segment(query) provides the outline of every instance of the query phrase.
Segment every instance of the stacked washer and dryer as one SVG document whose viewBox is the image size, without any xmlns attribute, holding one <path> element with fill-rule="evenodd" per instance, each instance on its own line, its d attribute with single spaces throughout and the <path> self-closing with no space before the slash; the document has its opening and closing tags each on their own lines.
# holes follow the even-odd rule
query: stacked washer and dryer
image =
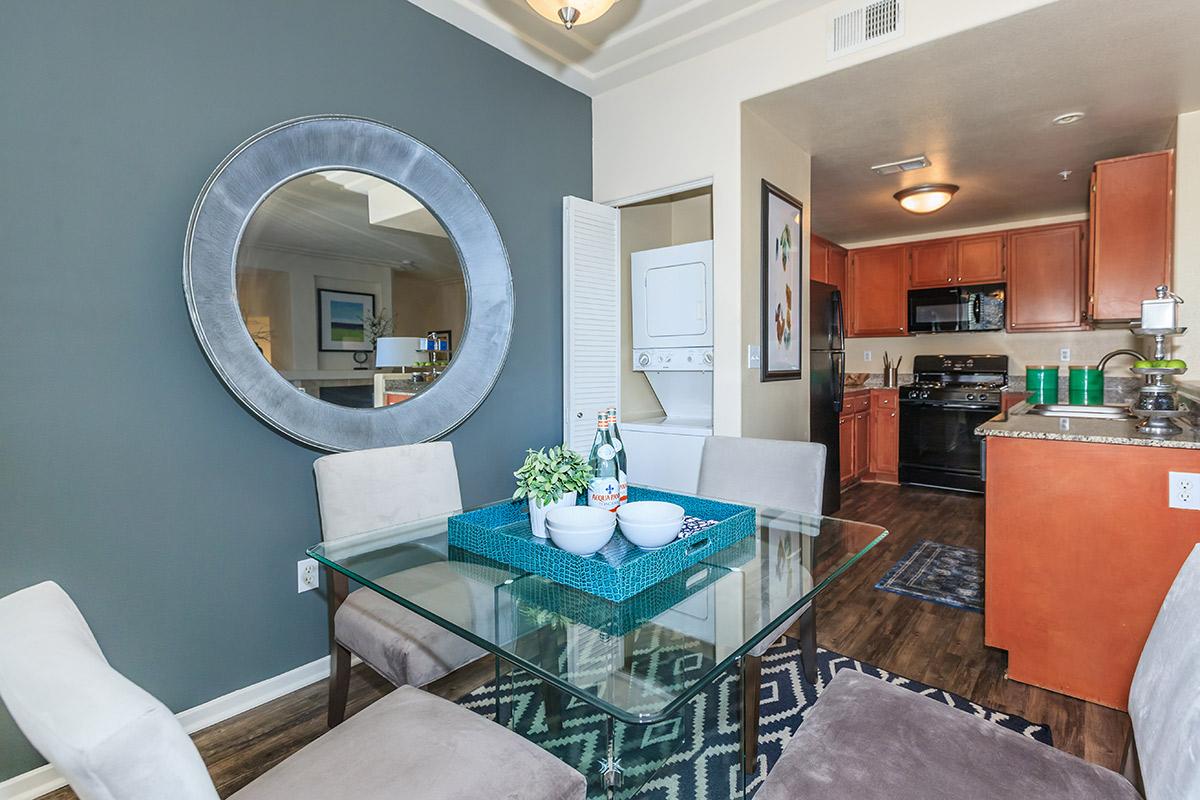
<svg viewBox="0 0 1200 800">
<path fill-rule="evenodd" d="M 697 490 L 701 455 L 705 438 L 713 434 L 713 299 L 712 284 L 713 244 L 710 240 L 632 253 L 631 290 L 633 369 L 644 373 L 665 414 L 658 416 L 621 422 L 622 433 L 629 450 L 629 480 L 634 483 L 690 493 Z"/>
</svg>

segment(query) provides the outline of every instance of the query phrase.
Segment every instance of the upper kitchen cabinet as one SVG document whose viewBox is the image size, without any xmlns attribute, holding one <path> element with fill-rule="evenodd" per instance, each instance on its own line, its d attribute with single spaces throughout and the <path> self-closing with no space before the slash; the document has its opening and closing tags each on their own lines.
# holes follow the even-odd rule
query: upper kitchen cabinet
<svg viewBox="0 0 1200 800">
<path fill-rule="evenodd" d="M 860 337 L 905 335 L 906 329 L 908 247 L 904 245 L 890 245 L 851 251 L 849 256 L 847 301 L 848 335 Z"/>
<path fill-rule="evenodd" d="M 1079 222 L 1015 230 L 1008 233 L 1007 329 L 1012 332 L 1050 330 L 1081 330 L 1087 328 L 1084 302 L 1085 273 L 1084 262 L 1086 223 Z"/>
<path fill-rule="evenodd" d="M 956 282 L 966 284 L 998 283 L 1005 281 L 1005 234 L 1001 232 L 962 237 L 955 240 Z"/>
<path fill-rule="evenodd" d="M 828 282 L 828 256 L 830 248 L 828 243 L 819 236 L 814 235 L 810 236 L 810 280 L 821 282 Z"/>
<path fill-rule="evenodd" d="M 955 240 L 947 239 L 916 243 L 909 248 L 910 273 L 910 288 L 933 288 L 947 285 L 955 282 L 956 275 L 955 262 Z"/>
<path fill-rule="evenodd" d="M 827 282 L 836 286 L 845 294 L 846 288 L 846 283 L 848 252 L 842 247 L 835 245 L 831 245 L 828 252 L 827 271 Z"/>
<path fill-rule="evenodd" d="M 1168 150 L 1097 162 L 1093 170 L 1091 203 L 1092 247 L 1090 263 L 1090 315 L 1097 321 L 1121 321 L 1140 317 L 1142 300 L 1154 296 L 1154 287 L 1171 281 L 1173 249 L 1174 189 L 1174 150 Z"/>
</svg>

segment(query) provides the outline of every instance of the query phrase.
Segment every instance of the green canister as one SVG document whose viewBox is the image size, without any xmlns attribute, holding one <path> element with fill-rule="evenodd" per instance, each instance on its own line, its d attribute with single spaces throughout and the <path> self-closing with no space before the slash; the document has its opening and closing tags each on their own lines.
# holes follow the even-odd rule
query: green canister
<svg viewBox="0 0 1200 800">
<path fill-rule="evenodd" d="M 1026 369 L 1026 391 L 1030 392 L 1029 404 L 1057 404 L 1059 396 L 1058 371 L 1058 365 L 1028 365 Z"/>
<path fill-rule="evenodd" d="M 1102 372 L 1095 367 L 1079 366 L 1069 366 L 1069 402 L 1073 405 L 1102 405 L 1104 401 L 1104 377 Z"/>
</svg>

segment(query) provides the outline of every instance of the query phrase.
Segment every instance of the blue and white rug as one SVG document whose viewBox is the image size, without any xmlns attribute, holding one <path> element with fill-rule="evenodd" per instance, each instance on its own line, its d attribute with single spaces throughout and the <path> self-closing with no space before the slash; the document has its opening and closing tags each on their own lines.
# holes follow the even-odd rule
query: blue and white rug
<svg viewBox="0 0 1200 800">
<path fill-rule="evenodd" d="M 983 609 L 983 570 L 979 551 L 972 548 L 944 544 L 922 539 L 892 566 L 874 588 L 947 606 L 981 613 Z"/>
<path fill-rule="evenodd" d="M 649 726 L 618 726 L 615 734 L 621 745 L 626 788 L 617 797 L 631 797 L 638 786 L 637 800 L 719 800 L 740 795 L 740 696 L 738 678 L 731 673 L 688 703 L 678 719 Z M 769 650 L 763 660 L 757 771 L 745 777 L 748 795 L 757 789 L 826 686 L 838 671 L 849 669 L 875 676 L 1048 745 L 1053 744 L 1049 727 L 977 705 L 960 696 L 931 687 L 823 649 L 818 650 L 818 680 L 814 687 L 804 679 L 797 642 L 786 638 Z M 564 698 L 560 725 L 548 726 L 539 681 L 523 673 L 512 681 L 511 727 L 587 775 L 596 776 L 598 763 L 606 756 L 606 718 L 585 703 Z M 461 699 L 459 704 L 491 718 L 495 709 L 496 684 L 490 682 Z M 658 676 L 679 675 L 690 668 L 687 657 L 672 659 L 666 652 L 655 660 Z M 589 797 L 604 797 L 590 776 Z M 641 645 L 653 645 L 657 635 L 651 633 Z"/>
</svg>

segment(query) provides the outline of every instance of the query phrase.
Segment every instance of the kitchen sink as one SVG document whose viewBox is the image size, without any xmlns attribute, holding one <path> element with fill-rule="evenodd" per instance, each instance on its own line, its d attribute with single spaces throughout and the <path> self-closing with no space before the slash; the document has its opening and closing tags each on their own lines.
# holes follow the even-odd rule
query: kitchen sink
<svg viewBox="0 0 1200 800">
<path fill-rule="evenodd" d="M 1126 420 L 1136 418 L 1129 411 L 1126 406 L 1112 405 L 1102 405 L 1090 406 L 1055 404 L 1038 404 L 1032 406 L 1027 413 L 1032 415 L 1052 417 L 1064 417 L 1086 419 Z"/>
</svg>

